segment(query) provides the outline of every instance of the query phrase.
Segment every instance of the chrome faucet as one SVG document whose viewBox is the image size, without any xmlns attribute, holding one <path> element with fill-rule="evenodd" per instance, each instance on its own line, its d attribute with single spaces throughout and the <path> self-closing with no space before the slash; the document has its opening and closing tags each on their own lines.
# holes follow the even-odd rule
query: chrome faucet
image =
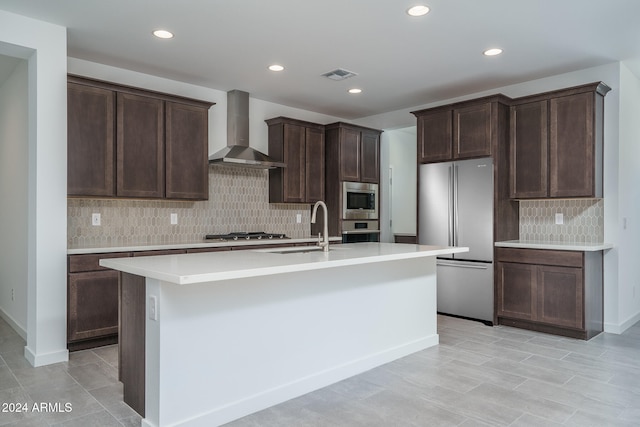
<svg viewBox="0 0 640 427">
<path fill-rule="evenodd" d="M 328 222 L 328 213 L 326 204 L 322 201 L 317 201 L 313 208 L 311 219 L 311 223 L 316 223 L 316 217 L 318 206 L 322 206 L 323 210 L 324 217 L 323 238 L 318 240 L 318 246 L 322 248 L 324 252 L 329 252 Z"/>
</svg>

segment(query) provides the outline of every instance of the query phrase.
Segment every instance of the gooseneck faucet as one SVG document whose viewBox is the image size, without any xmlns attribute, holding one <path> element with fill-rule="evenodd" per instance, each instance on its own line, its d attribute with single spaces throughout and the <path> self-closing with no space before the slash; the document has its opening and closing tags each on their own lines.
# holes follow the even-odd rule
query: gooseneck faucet
<svg viewBox="0 0 640 427">
<path fill-rule="evenodd" d="M 322 206 L 323 210 L 324 218 L 323 237 L 321 241 L 319 237 L 318 245 L 322 248 L 324 252 L 329 252 L 328 222 L 328 213 L 326 204 L 322 201 L 317 201 L 313 208 L 311 219 L 311 223 L 316 223 L 316 217 L 318 206 Z"/>
</svg>

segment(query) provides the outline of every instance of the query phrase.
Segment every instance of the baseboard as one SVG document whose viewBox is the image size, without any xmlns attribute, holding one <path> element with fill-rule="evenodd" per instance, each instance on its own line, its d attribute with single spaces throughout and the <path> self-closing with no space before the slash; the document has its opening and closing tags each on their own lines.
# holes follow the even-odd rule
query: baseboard
<svg viewBox="0 0 640 427">
<path fill-rule="evenodd" d="M 48 353 L 40 354 L 35 354 L 27 345 L 25 348 L 24 356 L 32 366 L 37 367 L 62 362 L 67 362 L 69 359 L 69 353 L 67 349 L 62 350 Z"/>
<path fill-rule="evenodd" d="M 21 325 L 10 315 L 6 311 L 0 307 L 0 317 L 6 321 L 16 332 L 20 336 L 27 342 L 27 332 L 25 328 Z"/>
<path fill-rule="evenodd" d="M 236 402 L 220 407 L 215 410 L 174 424 L 176 426 L 191 426 L 195 427 L 206 426 L 218 426 L 316 390 L 327 386 L 416 352 L 437 345 L 439 341 L 439 336 L 435 334 L 385 351 L 367 356 L 308 376 L 286 384 L 281 385 Z M 145 427 L 156 427 L 147 420 L 143 419 L 141 425 Z"/>
<path fill-rule="evenodd" d="M 639 312 L 629 318 L 625 321 L 619 324 L 608 323 L 604 323 L 604 331 L 608 333 L 621 334 L 640 320 L 640 312 Z"/>
</svg>

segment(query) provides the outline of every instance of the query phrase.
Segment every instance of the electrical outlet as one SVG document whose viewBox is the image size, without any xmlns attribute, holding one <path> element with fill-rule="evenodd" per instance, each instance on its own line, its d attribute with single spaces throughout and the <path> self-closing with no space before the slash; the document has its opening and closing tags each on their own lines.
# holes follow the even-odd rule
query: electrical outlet
<svg viewBox="0 0 640 427">
<path fill-rule="evenodd" d="M 563 223 L 563 214 L 561 213 L 556 213 L 555 216 L 555 224 L 558 225 L 562 225 Z"/>
<path fill-rule="evenodd" d="M 173 225 L 177 225 L 178 223 L 178 217 L 177 213 L 171 213 L 170 216 L 170 224 Z"/>
<path fill-rule="evenodd" d="M 154 295 L 150 295 L 149 298 L 149 319 L 156 321 L 158 320 L 157 305 L 157 297 Z"/>
<path fill-rule="evenodd" d="M 301 223 L 302 221 L 302 216 L 299 212 L 297 215 L 296 213 L 296 223 Z"/>
<path fill-rule="evenodd" d="M 13 287 L 11 290 L 11 301 L 14 301 L 15 299 L 15 293 Z M 635 287 L 634 290 L 635 292 Z"/>
<path fill-rule="evenodd" d="M 92 225 L 95 226 L 100 226 L 101 224 L 101 214 L 99 213 L 93 213 L 92 216 Z"/>
</svg>

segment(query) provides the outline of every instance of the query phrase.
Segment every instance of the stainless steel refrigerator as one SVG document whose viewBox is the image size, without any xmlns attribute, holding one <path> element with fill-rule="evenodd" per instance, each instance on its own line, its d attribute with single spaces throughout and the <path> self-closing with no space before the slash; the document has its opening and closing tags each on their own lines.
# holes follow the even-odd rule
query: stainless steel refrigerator
<svg viewBox="0 0 640 427">
<path fill-rule="evenodd" d="M 480 320 L 486 323 L 493 323 L 494 288 L 493 283 L 493 170 L 491 158 L 477 159 L 419 165 L 418 226 L 420 244 L 469 247 L 469 252 L 452 255 L 437 259 L 437 310 L 442 313 Z"/>
</svg>

